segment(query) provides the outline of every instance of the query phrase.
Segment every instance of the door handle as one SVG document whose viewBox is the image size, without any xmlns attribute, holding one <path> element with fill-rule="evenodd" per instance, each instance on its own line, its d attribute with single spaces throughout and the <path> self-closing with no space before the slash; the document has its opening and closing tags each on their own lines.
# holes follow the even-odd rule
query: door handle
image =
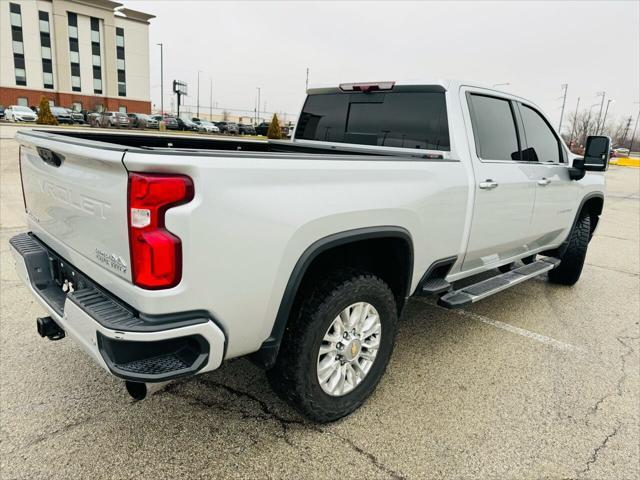
<svg viewBox="0 0 640 480">
<path fill-rule="evenodd" d="M 479 188 L 484 189 L 490 190 L 496 188 L 499 184 L 491 179 L 488 179 L 483 182 L 479 182 Z"/>
<path fill-rule="evenodd" d="M 546 178 L 543 178 L 539 180 L 538 179 L 537 184 L 541 186 L 545 186 L 551 183 L 551 180 Z"/>
</svg>

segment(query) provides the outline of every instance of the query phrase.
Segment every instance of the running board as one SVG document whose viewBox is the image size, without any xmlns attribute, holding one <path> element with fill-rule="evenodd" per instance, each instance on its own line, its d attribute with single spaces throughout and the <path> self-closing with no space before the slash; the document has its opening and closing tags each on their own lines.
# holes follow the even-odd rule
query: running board
<svg viewBox="0 0 640 480">
<path fill-rule="evenodd" d="M 438 305 L 449 309 L 461 308 L 537 276 L 551 270 L 559 265 L 560 260 L 552 257 L 545 257 L 530 264 L 519 267 L 503 274 L 498 275 L 455 291 L 443 295 L 438 301 Z"/>
</svg>

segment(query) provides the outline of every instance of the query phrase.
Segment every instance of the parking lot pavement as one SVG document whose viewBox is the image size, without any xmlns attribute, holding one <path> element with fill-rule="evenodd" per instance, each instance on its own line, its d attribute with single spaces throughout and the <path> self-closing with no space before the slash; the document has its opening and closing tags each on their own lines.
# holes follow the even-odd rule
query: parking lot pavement
<svg viewBox="0 0 640 480">
<path fill-rule="evenodd" d="M 4 479 L 171 478 L 474 478 L 518 479 L 561 478 L 634 479 L 639 477 L 639 406 L 640 170 L 613 166 L 607 174 L 609 191 L 601 224 L 592 242 L 581 281 L 573 288 L 550 285 L 543 277 L 514 287 L 462 311 L 443 310 L 428 300 L 412 300 L 403 315 L 393 359 L 378 389 L 364 406 L 348 418 L 329 425 L 312 425 L 295 414 L 269 390 L 263 372 L 244 359 L 229 362 L 217 371 L 171 385 L 142 402 L 132 402 L 121 383 L 92 363 L 71 341 L 50 342 L 37 337 L 34 319 L 45 312 L 17 280 L 8 249 L 8 237 L 24 229 L 16 142 L 2 138 L 0 160 L 2 177 L 0 222 L 1 312 L 0 330 L 1 408 L 0 476 Z"/>
</svg>

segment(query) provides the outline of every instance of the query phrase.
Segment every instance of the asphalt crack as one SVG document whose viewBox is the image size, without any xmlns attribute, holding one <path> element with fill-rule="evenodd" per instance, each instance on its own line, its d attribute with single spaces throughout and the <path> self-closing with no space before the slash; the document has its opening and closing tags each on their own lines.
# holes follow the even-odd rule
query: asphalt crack
<svg viewBox="0 0 640 480">
<path fill-rule="evenodd" d="M 599 411 L 604 403 L 611 398 L 616 397 L 622 397 L 624 393 L 624 386 L 627 380 L 626 365 L 628 357 L 634 352 L 634 348 L 626 343 L 625 340 L 638 340 L 640 337 L 622 336 L 617 336 L 616 340 L 624 347 L 625 351 L 620 356 L 620 375 L 616 383 L 616 387 L 614 392 L 608 393 L 600 398 L 590 409 L 586 416 L 595 414 Z"/>
<path fill-rule="evenodd" d="M 385 465 L 372 453 L 355 444 L 352 440 L 339 434 L 303 420 L 285 417 L 274 411 L 267 402 L 248 392 L 234 388 L 222 383 L 200 378 L 196 378 L 198 382 L 208 387 L 220 389 L 236 397 L 249 400 L 259 406 L 260 412 L 251 411 L 240 408 L 230 407 L 228 403 L 207 400 L 182 392 L 178 392 L 176 388 L 178 384 L 169 385 L 163 392 L 182 398 L 195 405 L 210 408 L 215 408 L 223 412 L 239 414 L 242 419 L 250 419 L 276 422 L 282 433 L 281 437 L 285 443 L 295 449 L 300 448 L 290 439 L 291 428 L 297 426 L 318 433 L 336 437 L 347 445 L 357 454 L 367 459 L 370 464 L 382 473 L 395 480 L 404 480 L 406 476 Z"/>
<path fill-rule="evenodd" d="M 600 452 L 605 449 L 608 443 L 619 431 L 622 425 L 619 421 L 611 433 L 607 434 L 603 440 L 600 443 L 593 451 L 587 461 L 584 469 L 578 472 L 578 475 L 588 474 L 592 466 L 597 462 Z"/>
</svg>

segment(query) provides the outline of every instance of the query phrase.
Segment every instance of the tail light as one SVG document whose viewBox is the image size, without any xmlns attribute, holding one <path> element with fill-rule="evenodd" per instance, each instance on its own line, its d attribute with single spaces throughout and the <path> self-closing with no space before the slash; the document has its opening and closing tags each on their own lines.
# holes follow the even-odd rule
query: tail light
<svg viewBox="0 0 640 480">
<path fill-rule="evenodd" d="M 193 182 L 188 176 L 180 175 L 129 173 L 129 236 L 133 284 L 146 289 L 160 289 L 173 287 L 180 282 L 182 271 L 182 251 L 180 239 L 165 228 L 165 214 L 168 209 L 191 201 L 194 195 Z"/>
</svg>

